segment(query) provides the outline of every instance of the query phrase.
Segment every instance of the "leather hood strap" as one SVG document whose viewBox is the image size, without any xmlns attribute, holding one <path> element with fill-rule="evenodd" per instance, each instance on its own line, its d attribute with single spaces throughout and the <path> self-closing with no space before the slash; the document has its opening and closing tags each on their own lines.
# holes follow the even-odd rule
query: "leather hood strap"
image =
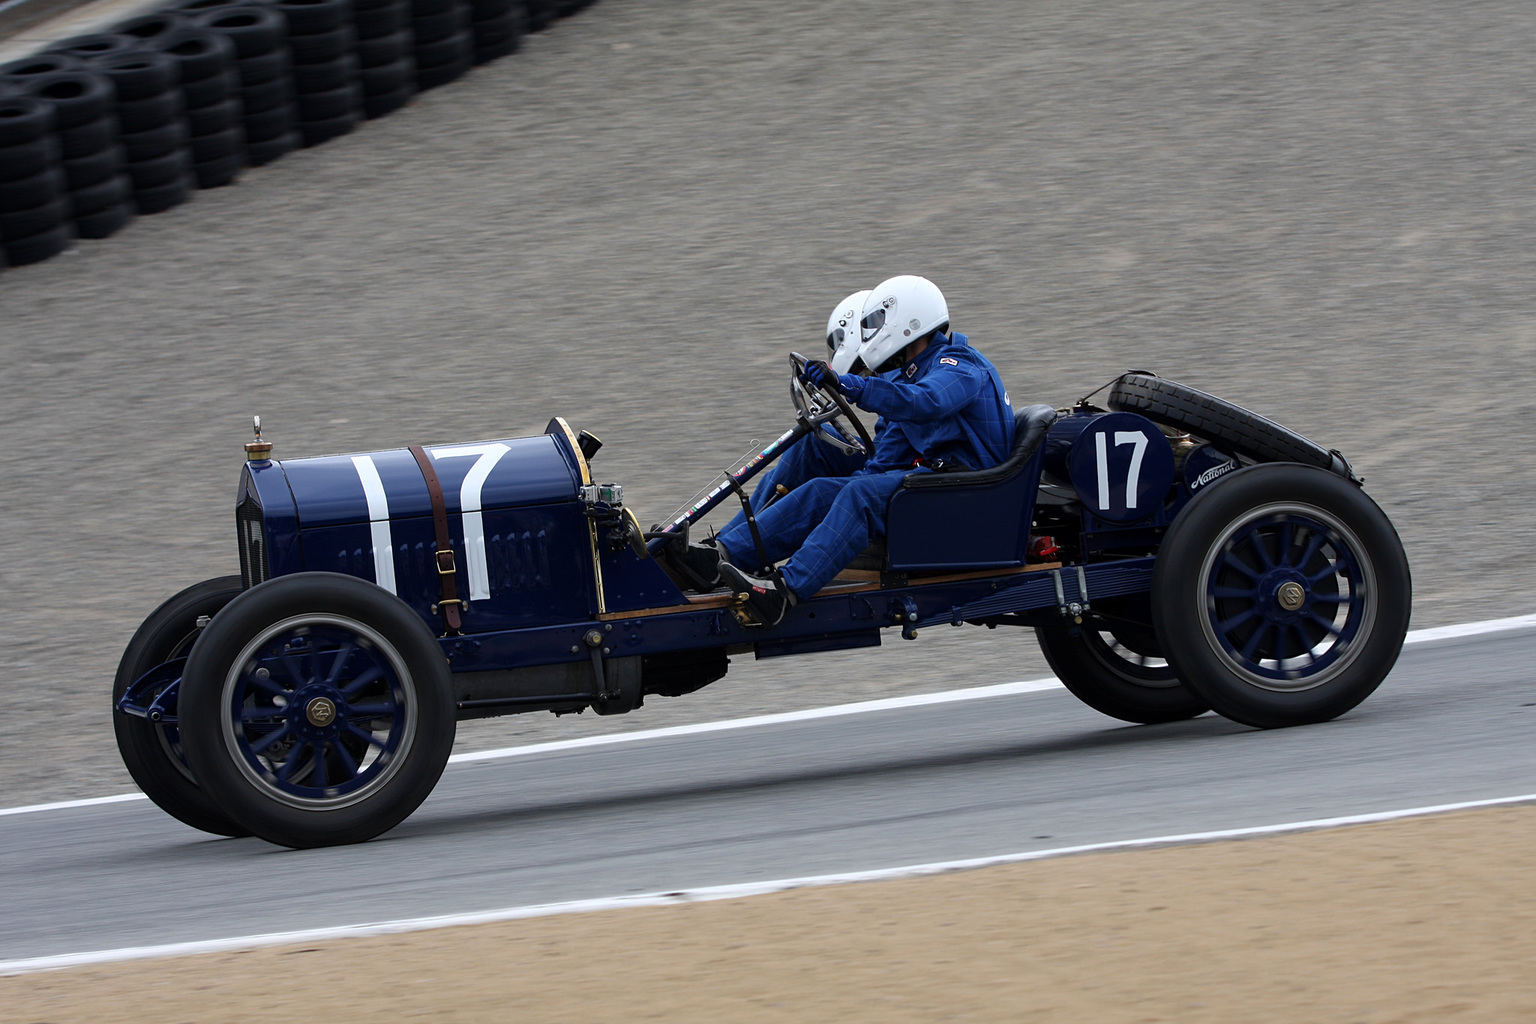
<svg viewBox="0 0 1536 1024">
<path fill-rule="evenodd" d="M 457 597 L 456 564 L 449 533 L 446 506 L 441 486 L 432 462 L 422 446 L 414 445 L 408 449 L 415 459 L 425 479 L 431 504 L 436 538 L 436 563 L 441 589 L 440 600 L 433 610 L 441 611 L 448 634 L 459 634 L 462 625 L 460 611 L 463 601 Z"/>
</svg>

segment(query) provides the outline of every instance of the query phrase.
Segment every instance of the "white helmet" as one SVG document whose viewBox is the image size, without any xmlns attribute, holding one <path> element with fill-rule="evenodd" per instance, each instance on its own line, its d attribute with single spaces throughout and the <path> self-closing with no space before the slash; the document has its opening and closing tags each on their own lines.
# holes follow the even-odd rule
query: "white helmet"
<svg viewBox="0 0 1536 1024">
<path fill-rule="evenodd" d="M 940 289 L 930 281 L 920 276 L 902 275 L 885 280 L 869 293 L 862 311 L 860 357 L 873 373 L 891 368 L 883 365 L 909 345 L 935 330 L 947 327 L 949 322 L 947 304 Z"/>
<path fill-rule="evenodd" d="M 850 295 L 837 304 L 829 317 L 827 329 L 828 360 L 834 372 L 840 375 L 850 373 L 857 362 L 861 344 L 858 322 L 862 315 L 863 305 L 870 292 L 865 289 Z"/>
</svg>

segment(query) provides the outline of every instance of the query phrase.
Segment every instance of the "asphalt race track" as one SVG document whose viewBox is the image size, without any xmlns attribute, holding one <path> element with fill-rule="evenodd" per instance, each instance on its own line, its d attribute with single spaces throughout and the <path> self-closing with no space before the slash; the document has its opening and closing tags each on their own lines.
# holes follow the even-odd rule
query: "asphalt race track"
<svg viewBox="0 0 1536 1024">
<path fill-rule="evenodd" d="M 220 938 L 949 860 L 1134 838 L 1253 826 L 1536 792 L 1535 703 L 1527 680 L 1536 629 L 1410 646 L 1381 690 L 1352 714 L 1326 725 L 1260 733 L 1209 715 L 1184 723 L 1153 727 L 1120 726 L 1080 705 L 1064 690 L 455 765 L 419 813 L 381 840 L 358 846 L 294 853 L 251 839 L 213 839 L 186 828 L 143 801 L 0 817 L 0 890 L 7 893 L 0 929 L 0 960 Z"/>
</svg>

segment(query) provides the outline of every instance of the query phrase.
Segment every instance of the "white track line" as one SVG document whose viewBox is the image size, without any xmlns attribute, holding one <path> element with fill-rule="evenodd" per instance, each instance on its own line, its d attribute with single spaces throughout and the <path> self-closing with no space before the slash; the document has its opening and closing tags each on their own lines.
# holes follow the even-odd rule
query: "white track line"
<svg viewBox="0 0 1536 1024">
<path fill-rule="evenodd" d="M 1046 691 L 1062 688 L 1055 677 L 860 702 L 798 711 L 598 736 L 451 755 L 449 764 L 485 761 L 591 747 L 757 727 L 880 711 Z M 1409 631 L 1404 641 L 1405 645 L 1536 627 L 1536 614 Z M 141 792 L 6 808 L 0 808 L 0 816 L 77 808 L 147 799 Z"/>
<path fill-rule="evenodd" d="M 475 912 L 292 931 L 0 961 L 0 976 L 142 959 L 172 957 L 291 944 L 395 934 L 432 929 L 609 910 L 740 898 L 796 889 L 920 877 L 1088 853 L 1202 843 L 1317 830 L 1536 801 L 1536 793 L 1522 795 L 1286 823 L 1105 842 L 968 859 L 934 862 L 869 870 L 525 906 Z"/>
</svg>

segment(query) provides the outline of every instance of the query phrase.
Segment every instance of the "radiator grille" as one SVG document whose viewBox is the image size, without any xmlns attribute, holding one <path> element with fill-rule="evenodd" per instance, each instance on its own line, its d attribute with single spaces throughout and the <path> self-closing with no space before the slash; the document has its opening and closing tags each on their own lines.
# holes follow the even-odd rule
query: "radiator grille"
<svg viewBox="0 0 1536 1024">
<path fill-rule="evenodd" d="M 237 506 L 236 514 L 238 543 L 243 587 L 248 589 L 265 581 L 270 577 L 263 531 L 263 516 L 261 507 L 252 497 L 248 497 Z"/>
</svg>

